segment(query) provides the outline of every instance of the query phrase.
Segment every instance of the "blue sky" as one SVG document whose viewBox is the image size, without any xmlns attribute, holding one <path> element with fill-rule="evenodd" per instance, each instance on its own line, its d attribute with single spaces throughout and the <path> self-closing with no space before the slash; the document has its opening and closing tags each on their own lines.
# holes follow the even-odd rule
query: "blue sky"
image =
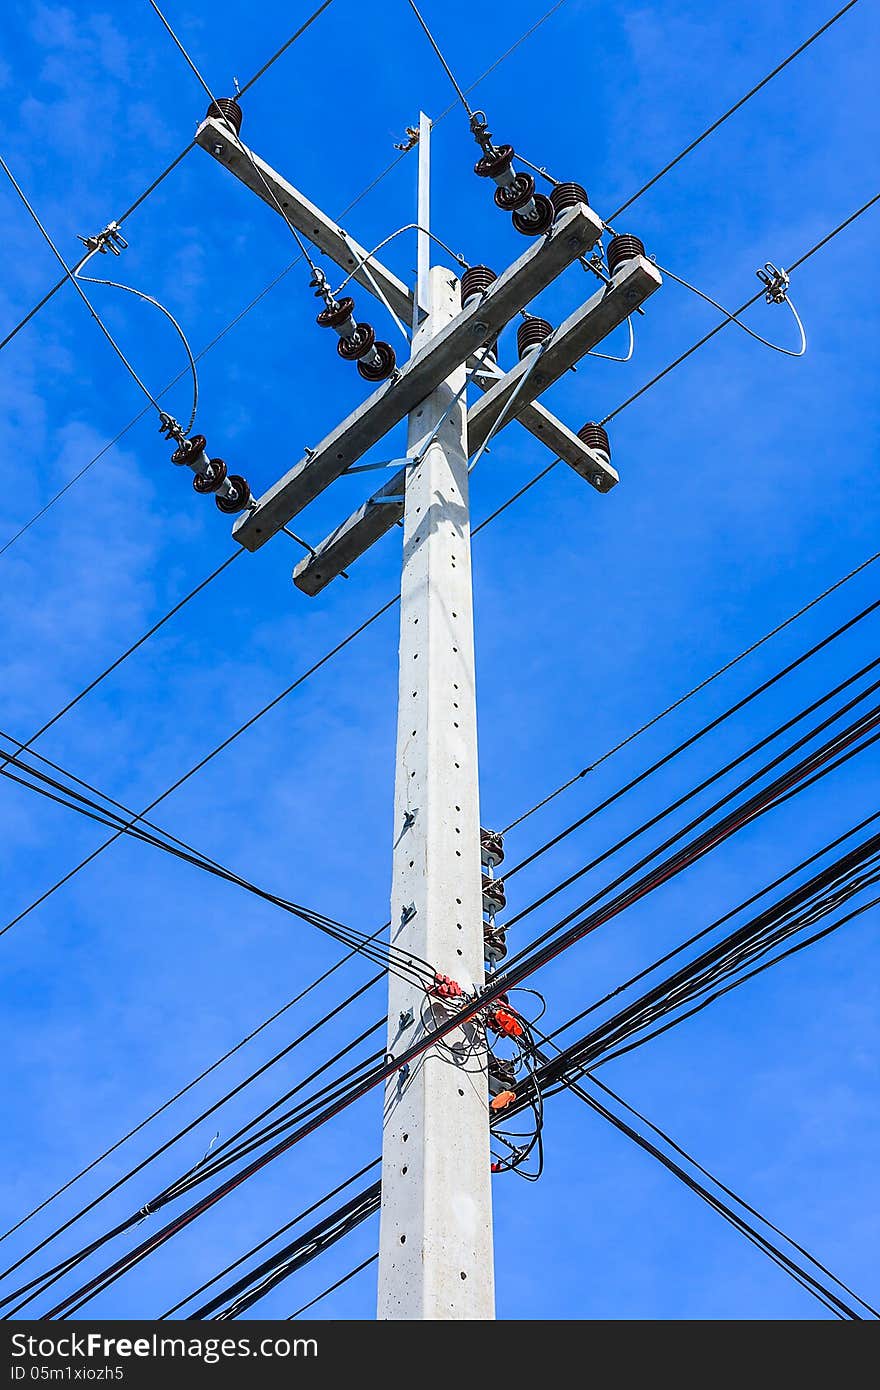
<svg viewBox="0 0 880 1390">
<path fill-rule="evenodd" d="M 474 548 L 483 823 L 505 824 L 876 548 L 877 309 L 872 268 L 880 216 L 874 209 L 795 275 L 790 292 L 808 328 L 809 355 L 793 363 L 730 328 L 615 421 L 611 437 L 622 484 L 604 500 L 561 467 L 478 538 Z M 5 1227 L 327 966 L 335 948 L 305 926 L 137 843 L 119 843 L 3 939 Z M 876 1302 L 878 1078 L 876 917 L 868 916 L 608 1069 L 604 1077 L 760 1209 Z M 819 1307 L 648 1157 L 564 1095 L 547 1107 L 547 1170 L 541 1183 L 495 1182 L 498 1307 L 501 1318 L 814 1318 Z M 495 133 L 559 177 L 581 180 L 599 212 L 610 212 L 832 12 L 830 3 L 597 5 L 571 0 L 478 89 Z M 160 823 L 277 891 L 369 931 L 386 916 L 389 884 L 397 631 L 394 611 L 161 807 Z M 0 728 L 24 739 L 231 550 L 226 522 L 190 489 L 147 416 L 0 560 Z M 39 749 L 130 805 L 144 805 L 395 591 L 400 551 L 392 536 L 314 602 L 289 583 L 296 550 L 282 538 L 235 566 L 40 742 Z M 638 203 L 621 222 L 663 263 L 732 306 L 754 293 L 756 265 L 789 263 L 876 191 L 875 9 L 863 2 Z M 0 75 L 5 155 L 66 255 L 126 206 L 189 140 L 206 102 L 148 6 L 14 4 L 5 7 Z M 340 0 L 247 96 L 243 137 L 335 215 L 387 165 L 407 123 L 447 107 L 451 92 L 402 0 L 372 8 Z M 362 388 L 313 326 L 314 302 L 298 266 L 202 362 L 200 429 L 260 491 L 361 399 Z M 141 410 L 141 400 L 72 291 L 63 291 L 1 355 L 0 438 L 5 474 L 2 542 Z M 875 807 L 871 753 L 775 814 L 548 968 L 538 980 L 555 1024 Z M 130 248 L 112 271 L 162 299 L 202 347 L 293 259 L 295 248 L 283 223 L 196 149 L 126 225 Z M 154 1315 L 379 1151 L 379 1110 L 374 1098 L 348 1111 L 94 1303 L 89 1312 L 114 1317 Z M 513 881 L 514 910 L 874 654 L 877 633 L 869 622 L 736 723 Z M 517 859 L 877 594 L 871 571 L 510 837 Z M 718 319 L 709 307 L 668 282 L 638 322 L 635 359 L 627 366 L 589 360 L 546 399 L 571 426 L 605 415 Z M 97 844 L 97 829 L 5 782 L 0 791 L 4 922 Z M 168 2 L 168 14 L 218 94 L 250 75 L 294 27 L 306 5 Z M 435 230 L 471 260 L 504 266 L 523 246 L 470 171 L 474 155 L 465 121 L 454 111 L 435 132 Z M 512 0 L 500 12 L 455 2 L 425 6 L 458 73 L 471 82 L 544 8 Z M 0 286 L 0 327 L 14 324 L 57 276 L 56 265 L 11 189 L 0 185 L 6 273 Z M 96 289 L 95 299 L 155 390 L 181 369 L 180 347 L 151 310 Z M 181 1124 L 366 977 L 355 965 L 173 1111 Z M 221 1126 L 226 1134 L 384 1010 L 379 990 L 235 1105 Z M 473 475 L 476 521 L 547 462 L 532 438 L 512 426 Z M 345 221 L 367 246 L 414 217 L 415 161 L 410 156 Z M 375 1249 L 374 1222 L 265 1300 L 257 1312 L 282 1318 Z M 169 1133 L 169 1115 L 3 1247 L 20 1250 Z M 80 1229 L 94 1235 L 202 1155 L 210 1125 Z M 346 480 L 302 516 L 302 531 L 318 538 L 362 497 L 364 481 Z M 321 1316 L 372 1317 L 376 1282 L 368 1272 L 315 1311 Z M 575 267 L 539 303 L 556 323 L 593 289 Z M 759 304 L 749 322 L 793 345 L 789 315 Z M 580 899 L 573 889 L 523 925 L 534 934 Z M 406 279 L 416 250 L 401 237 L 386 259 Z M 185 414 L 185 386 L 168 399 Z"/>
</svg>

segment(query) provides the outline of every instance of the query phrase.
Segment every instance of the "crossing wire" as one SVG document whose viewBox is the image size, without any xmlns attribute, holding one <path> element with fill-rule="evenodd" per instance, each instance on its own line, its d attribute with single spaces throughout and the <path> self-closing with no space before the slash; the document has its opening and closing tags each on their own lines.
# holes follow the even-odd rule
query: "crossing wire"
<svg viewBox="0 0 880 1390">
<path fill-rule="evenodd" d="M 720 125 L 816 39 L 842 17 L 858 0 L 851 1 L 786 59 L 722 117 L 611 216 L 617 216 Z M 135 417 L 96 455 L 82 468 L 0 547 L 0 556 L 40 519 L 111 448 L 144 416 L 146 410 Z M 482 73 L 465 91 L 466 96 L 472 92 L 558 11 L 568 0 L 558 0 Z M 283 269 L 196 357 L 197 361 L 248 314 L 300 262 L 298 257 Z M 295 35 L 287 41 L 239 92 L 241 96 L 323 11 L 332 0 L 327 0 Z M 342 212 L 342 218 L 389 175 L 407 155 L 402 153 L 380 172 Z M 195 145 L 194 140 L 121 218 L 120 222 L 130 215 L 149 194 Z M 63 278 L 0 345 L 0 349 L 67 281 Z M 457 97 L 433 123 L 438 124 L 457 106 Z M 180 373 L 159 393 L 160 397 L 173 387 L 184 373 Z"/>
<path fill-rule="evenodd" d="M 299 677 L 253 715 L 149 804 L 141 814 L 146 815 L 192 777 L 321 668 L 398 603 L 400 594 L 396 594 L 342 639 Z M 0 930 L 0 936 L 14 927 L 119 838 L 124 832 L 120 830 L 103 843 L 16 916 Z M 879 193 L 834 228 L 795 262 L 795 266 L 802 264 L 880 200 Z M 474 528 L 474 536 L 491 523 L 557 465 L 555 460 Z M 612 414 L 618 414 L 726 325 L 722 323 L 660 373 Z"/>
<path fill-rule="evenodd" d="M 840 751 L 852 758 L 866 746 L 856 747 L 860 734 L 880 725 L 880 706 L 790 769 L 736 810 L 686 845 L 602 909 L 571 925 L 567 918 L 533 943 L 527 959 L 515 962 L 491 979 L 482 993 L 405 1049 L 328 1103 L 326 1107 L 224 1181 L 212 1191 L 52 1308 L 45 1316 L 58 1317 L 77 1310 L 248 1179 L 392 1075 L 413 1062 L 437 1042 L 565 950 L 695 862 L 745 826 L 780 803 L 780 797 L 810 785 L 841 764 Z M 567 925 L 564 935 L 548 943 L 548 938 Z"/>
<path fill-rule="evenodd" d="M 334 0 L 324 0 L 319 6 L 238 91 L 238 97 L 244 95 L 271 67 L 311 26 Z M 154 192 L 196 146 L 195 140 L 191 140 L 187 145 L 115 221 L 117 226 L 121 226 Z M 69 277 L 66 273 L 0 342 L 0 351 L 17 335 L 68 281 Z"/>
</svg>

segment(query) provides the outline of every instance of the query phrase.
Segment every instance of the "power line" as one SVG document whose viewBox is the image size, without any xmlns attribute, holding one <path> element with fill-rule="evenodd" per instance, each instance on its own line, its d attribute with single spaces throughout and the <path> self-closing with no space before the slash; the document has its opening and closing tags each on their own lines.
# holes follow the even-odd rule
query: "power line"
<svg viewBox="0 0 880 1390">
<path fill-rule="evenodd" d="M 340 1288 L 369 1266 L 377 1262 L 379 1257 L 377 1252 L 327 1288 L 321 1293 L 290 1315 L 287 1320 L 295 1320 L 327 1296 Z"/>
<path fill-rule="evenodd" d="M 763 681 L 635 776 L 534 850 L 503 875 L 505 882 L 553 848 L 683 753 L 689 750 L 783 680 L 875 613 L 880 609 L 880 600 L 876 600 Z M 879 658 L 864 666 L 803 710 L 791 720 L 775 728 L 770 734 L 702 781 L 683 797 L 675 801 L 657 817 L 645 823 L 634 835 L 642 833 L 740 764 L 773 739 L 880 665 Z M 560 886 L 568 887 L 573 878 Z"/>
<path fill-rule="evenodd" d="M 689 746 L 699 737 L 706 733 L 710 729 L 716 727 L 733 713 L 741 709 L 753 699 L 757 695 L 767 690 L 780 679 L 802 664 L 810 657 L 825 649 L 831 642 L 844 633 L 852 628 L 856 622 L 869 615 L 877 605 L 870 606 L 857 616 L 835 630 L 820 642 L 816 644 L 803 654 L 752 692 L 743 699 L 726 711 L 709 725 L 700 731 L 684 744 L 679 746 L 674 752 L 668 755 L 662 762 L 668 761 L 676 753 Z M 633 782 L 627 784 L 620 792 L 616 793 L 612 800 L 621 795 L 632 786 L 643 780 L 649 773 L 644 773 Z M 576 828 L 590 817 L 587 817 L 576 823 L 570 829 Z M 649 772 L 656 769 L 660 764 L 655 763 L 652 768 L 647 771 Z M 603 808 L 606 803 L 603 803 L 600 807 L 596 808 L 597 811 Z M 545 845 L 540 852 L 549 847 Z M 845 582 L 842 579 L 839 583 Z M 523 867 L 522 864 L 516 867 Z"/>
<path fill-rule="evenodd" d="M 305 20 L 289 39 L 285 41 L 238 91 L 239 98 L 247 92 L 298 39 L 302 36 L 329 6 L 334 0 L 326 0 Z M 186 146 L 115 221 L 117 226 L 121 226 L 148 198 L 196 146 L 196 142 L 192 139 Z M 17 335 L 68 281 L 69 275 L 65 274 L 0 342 L 0 351 Z"/>
<path fill-rule="evenodd" d="M 562 1077 L 565 1087 L 645 1151 L 649 1153 L 711 1207 L 839 1318 L 849 1320 L 861 1320 L 861 1315 L 813 1275 L 743 1217 L 691 1175 L 674 1160 L 575 1081 Z M 610 1098 L 645 1123 L 670 1147 L 747 1211 L 755 1215 L 771 1229 L 777 1230 L 739 1196 L 719 1181 L 654 1123 L 649 1121 L 608 1087 L 596 1082 Z M 802 1248 L 785 1236 L 794 1249 Z M 831 1275 L 842 1289 L 847 1287 Z M 825 1269 L 815 1260 L 816 1268 Z"/>
<path fill-rule="evenodd" d="M 106 445 L 94 456 L 0 547 L 0 557 L 36 523 L 113 447 L 148 413 L 146 408 L 137 415 Z M 300 263 L 301 257 L 297 257 L 287 265 L 194 356 L 199 362 L 223 337 L 245 317 Z M 558 1 L 490 65 L 466 90 L 473 91 L 547 21 L 567 0 Z M 238 96 L 242 96 L 333 1 L 326 0 L 305 23 L 239 91 Z M 405 157 L 403 153 L 387 165 L 340 213 L 340 218 L 344 217 L 384 180 Z M 194 140 L 117 221 L 120 225 L 196 145 Z M 0 350 L 68 280 L 65 276 L 57 284 L 0 345 Z M 161 398 L 184 376 L 182 371 L 158 393 Z M 454 102 L 434 121 L 435 126 L 454 108 Z"/>
<path fill-rule="evenodd" d="M 402 1052 L 331 1100 L 323 1109 L 230 1177 L 173 1220 L 51 1309 L 46 1316 L 53 1317 L 76 1310 L 255 1174 L 397 1071 L 413 1062 L 439 1040 L 481 1011 L 489 1002 L 521 983 L 523 979 L 602 924 L 670 879 L 778 803 L 782 797 L 812 783 L 845 760 L 833 756 L 848 748 L 845 758 L 854 756 L 866 746 L 856 747 L 859 736 L 880 724 L 879 706 L 784 774 L 690 843 L 603 908 L 570 927 L 561 938 L 546 944 L 570 919 L 566 919 L 532 943 L 526 960 L 519 960 L 494 977 L 478 997 L 436 1025 Z M 876 732 L 869 742 L 880 738 Z"/>
<path fill-rule="evenodd" d="M 721 126 L 736 112 L 849 11 L 858 1 L 850 0 L 846 4 L 754 86 L 750 90 L 679 153 L 612 214 L 609 220 L 612 221 L 633 204 L 647 191 Z"/>
<path fill-rule="evenodd" d="M 55 504 L 80 478 L 142 418 L 146 411 L 142 411 L 106 446 L 85 465 L 27 522 L 0 548 L 0 556 L 13 544 Z M 506 50 L 472 83 L 464 89 L 466 96 L 473 91 L 556 13 L 568 0 L 555 0 L 557 1 Z M 195 357 L 197 361 L 259 303 L 299 262 L 299 257 L 283 269 L 225 328 Z M 238 96 L 243 95 L 248 89 L 267 69 L 323 11 L 333 0 L 326 0 L 324 4 L 316 11 L 286 44 L 282 46 L 254 77 L 240 89 Z M 343 217 L 378 185 L 406 156 L 402 153 L 382 170 L 339 215 Z M 187 147 L 138 200 L 118 219 L 119 224 L 132 213 L 149 194 L 177 165 L 181 160 L 194 146 L 195 142 L 191 142 Z M 7 339 L 0 343 L 0 348 L 45 304 L 52 295 L 66 283 L 66 277 L 59 282 L 29 314 Z M 612 215 L 616 216 L 640 196 L 649 185 L 648 184 Z M 436 125 L 452 111 L 457 103 L 457 98 L 440 115 L 434 123 Z M 543 477 L 556 464 L 551 464 L 549 468 L 532 480 L 522 491 L 526 491 Z M 710 132 L 707 131 L 672 163 L 676 163 Z M 159 394 L 163 395 L 180 379 L 181 373 L 170 382 Z M 789 57 L 776 71 L 780 71 L 801 49 Z M 650 181 L 652 185 L 668 170 L 664 170 Z M 515 499 L 511 499 L 498 511 L 504 511 L 520 494 Z M 742 103 L 726 114 L 732 114 Z M 829 21 L 829 25 L 837 19 L 839 15 Z M 851 0 L 852 5 L 857 0 Z M 803 262 L 798 261 L 796 266 Z"/>
<path fill-rule="evenodd" d="M 168 1320 L 182 1308 L 210 1287 L 263 1249 L 304 1219 L 375 1168 L 381 1164 L 381 1157 L 377 1157 L 323 1196 L 249 1250 L 159 1316 L 159 1320 Z"/>
<path fill-rule="evenodd" d="M 149 805 L 142 814 L 146 815 L 266 714 L 395 605 L 399 596 L 395 595 L 343 639 L 294 682 L 283 690 L 208 754 Z M 0 930 L 0 936 L 9 930 L 50 896 L 119 837 L 120 831 L 101 845 Z M 556 466 L 555 461 L 539 473 L 474 529 L 474 535 L 492 522 Z M 722 328 L 723 322 L 655 377 L 612 414 L 618 414 Z M 846 227 L 850 225 L 880 198 L 877 194 L 806 252 L 796 264 L 801 264 Z"/>
<path fill-rule="evenodd" d="M 179 1089 L 164 1102 L 79 1171 L 70 1179 L 0 1235 L 0 1242 L 6 1239 L 73 1186 L 77 1182 L 169 1108 L 314 990 L 358 953 L 353 948 L 333 963 L 330 967 L 263 1021 L 184 1086 Z M 5 1277 L 8 1270 L 0 1277 Z"/>
<path fill-rule="evenodd" d="M 862 572 L 880 558 L 880 551 L 877 551 L 814 597 L 704 679 L 644 723 L 523 813 L 500 832 L 505 835 L 518 826 L 635 740 L 729 671 Z"/>
</svg>

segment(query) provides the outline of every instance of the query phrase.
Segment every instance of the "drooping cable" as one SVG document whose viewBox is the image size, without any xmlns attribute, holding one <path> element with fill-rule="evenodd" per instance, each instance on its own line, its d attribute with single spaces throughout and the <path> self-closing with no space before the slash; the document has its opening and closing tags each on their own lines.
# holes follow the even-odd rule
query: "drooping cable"
<svg viewBox="0 0 880 1390">
<path fill-rule="evenodd" d="M 324 0 L 238 91 L 237 95 L 240 99 L 311 26 L 334 0 Z M 179 165 L 195 146 L 195 141 L 191 140 L 185 147 L 134 201 L 131 205 L 114 220 L 117 226 L 121 226 L 152 194 Z M 18 334 L 68 281 L 66 274 L 50 288 L 42 298 L 0 342 L 0 351 Z"/>
</svg>

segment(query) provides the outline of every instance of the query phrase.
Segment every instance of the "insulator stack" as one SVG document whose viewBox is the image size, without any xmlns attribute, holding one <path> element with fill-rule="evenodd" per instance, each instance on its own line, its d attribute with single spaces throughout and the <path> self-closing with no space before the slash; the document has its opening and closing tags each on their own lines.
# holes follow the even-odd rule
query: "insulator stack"
<svg viewBox="0 0 880 1390">
<path fill-rule="evenodd" d="M 645 251 L 644 245 L 638 237 L 628 234 L 618 234 L 613 237 L 607 248 L 607 261 L 609 272 L 613 278 L 618 269 L 629 260 L 635 257 L 644 255 Z"/>
<path fill-rule="evenodd" d="M 491 970 L 507 956 L 506 929 L 495 921 L 495 914 L 506 906 L 506 896 L 503 882 L 494 877 L 494 870 L 504 861 L 504 848 L 502 834 L 481 827 L 480 833 L 481 859 L 483 871 L 482 882 L 482 892 L 484 948 L 484 957 Z"/>
<path fill-rule="evenodd" d="M 482 298 L 484 293 L 497 278 L 496 273 L 485 265 L 469 266 L 464 272 L 461 278 L 461 292 L 462 308 L 466 307 L 473 298 Z"/>
<path fill-rule="evenodd" d="M 214 495 L 217 508 L 226 515 L 234 515 L 246 509 L 251 501 L 251 493 L 248 483 L 241 475 L 229 474 L 225 460 L 218 458 L 212 459 L 207 456 L 207 441 L 204 435 L 195 435 L 190 438 L 181 440 L 172 456 L 172 462 L 178 466 L 188 466 L 193 472 L 193 488 L 200 495 Z"/>
<path fill-rule="evenodd" d="M 604 457 L 605 461 L 610 464 L 611 456 L 611 448 L 609 438 L 603 426 L 594 422 L 587 422 L 578 432 L 578 437 L 590 448 Z"/>
<path fill-rule="evenodd" d="M 325 308 L 318 314 L 316 322 L 320 326 L 334 329 L 338 335 L 337 351 L 344 360 L 356 362 L 358 372 L 364 380 L 377 383 L 392 377 L 396 367 L 396 355 L 391 345 L 376 338 L 375 330 L 370 324 L 357 322 L 354 317 L 354 300 L 347 296 L 337 302 L 328 292 L 324 292 Z"/>
<path fill-rule="evenodd" d="M 555 185 L 549 196 L 557 218 L 570 208 L 579 204 L 589 205 L 587 191 L 578 182 L 563 182 Z"/>
<path fill-rule="evenodd" d="M 551 199 L 535 191 L 535 181 L 531 174 L 516 171 L 514 167 L 515 151 L 510 144 L 494 145 L 484 119 L 479 119 L 480 113 L 475 113 L 471 129 L 484 152 L 473 168 L 479 177 L 492 179 L 496 185 L 495 202 L 500 209 L 511 213 L 514 227 L 524 235 L 542 235 L 551 229 L 555 214 Z"/>
<path fill-rule="evenodd" d="M 552 325 L 547 321 L 541 318 L 530 316 L 520 324 L 517 334 L 517 344 L 520 359 L 524 358 L 529 352 L 537 350 L 550 335 L 553 331 Z"/>
<path fill-rule="evenodd" d="M 242 109 L 235 98 L 219 98 L 211 103 L 206 114 L 206 119 L 217 119 L 223 121 L 232 128 L 237 137 L 240 133 L 243 116 Z"/>
</svg>

